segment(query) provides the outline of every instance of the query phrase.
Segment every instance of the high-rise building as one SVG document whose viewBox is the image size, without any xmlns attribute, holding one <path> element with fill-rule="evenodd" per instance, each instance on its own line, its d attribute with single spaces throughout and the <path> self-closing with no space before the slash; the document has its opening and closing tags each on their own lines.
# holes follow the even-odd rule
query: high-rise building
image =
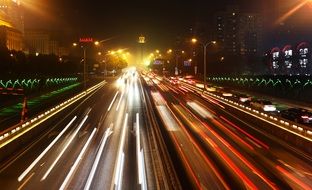
<svg viewBox="0 0 312 190">
<path fill-rule="evenodd" d="M 226 11 L 217 13 L 214 18 L 214 32 L 215 38 L 220 45 L 221 50 L 222 50 L 226 53 L 234 55 L 252 55 L 260 53 L 262 48 L 262 19 L 260 14 L 252 13 L 242 13 L 237 6 L 228 6 Z"/>
<path fill-rule="evenodd" d="M 240 48 L 240 54 L 243 55 L 258 55 L 263 52 L 262 51 L 263 47 L 262 46 L 263 35 L 262 28 L 262 24 L 263 22 L 261 17 L 257 14 L 256 14 L 245 13 L 240 15 L 240 19 L 238 37 Z"/>
<path fill-rule="evenodd" d="M 220 45 L 221 49 L 228 53 L 232 54 L 236 54 L 238 53 L 240 48 L 239 45 L 238 37 L 239 21 L 239 11 L 238 7 L 233 6 L 229 6 L 226 11 L 217 13 L 215 16 L 215 38 Z"/>
</svg>

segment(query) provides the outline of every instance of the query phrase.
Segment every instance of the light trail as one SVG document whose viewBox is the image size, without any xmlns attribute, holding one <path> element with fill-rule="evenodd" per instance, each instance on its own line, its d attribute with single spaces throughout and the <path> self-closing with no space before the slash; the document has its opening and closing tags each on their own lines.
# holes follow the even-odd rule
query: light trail
<svg viewBox="0 0 312 190">
<path fill-rule="evenodd" d="M 104 135 L 100 145 L 100 147 L 97 153 L 96 158 L 93 165 L 90 173 L 88 177 L 87 181 L 85 185 L 84 190 L 89 190 L 95 174 L 97 167 L 98 169 L 98 163 L 99 165 L 100 158 L 103 152 L 103 150 L 105 146 L 106 142 L 108 138 L 112 133 L 112 132 L 111 128 L 113 127 L 113 123 L 111 123 L 109 128 L 105 131 L 105 135 Z"/>
<path fill-rule="evenodd" d="M 123 152 L 125 141 L 126 132 L 128 120 L 128 113 L 126 113 L 126 114 L 123 127 L 122 130 L 119 147 L 118 150 L 117 161 L 115 167 L 113 181 L 114 183 L 111 189 L 121 189 L 122 185 L 122 177 L 124 162 L 124 152 Z"/>
<path fill-rule="evenodd" d="M 22 181 L 23 179 L 33 168 L 41 159 L 52 147 L 60 138 L 65 132 L 72 124 L 76 119 L 77 117 L 76 115 L 67 125 L 61 132 L 49 145 L 33 162 L 31 164 L 18 178 L 18 181 Z"/>
<path fill-rule="evenodd" d="M 75 162 L 71 168 L 65 179 L 62 184 L 60 188 L 58 189 L 62 190 L 66 189 L 66 187 L 69 181 L 72 177 L 73 174 L 81 160 L 87 149 L 87 147 L 88 147 L 96 132 L 97 128 L 94 128 L 91 134 L 83 148 L 77 158 Z"/>
<path fill-rule="evenodd" d="M 112 101 L 109 106 L 108 110 L 109 112 L 115 100 L 116 99 L 119 92 L 120 91 L 117 91 Z"/>
<path fill-rule="evenodd" d="M 52 164 L 44 175 L 41 179 L 41 181 L 44 181 L 48 176 L 56 164 L 67 149 L 73 140 L 77 135 L 80 129 L 81 129 L 88 117 L 88 115 L 86 115 L 83 120 L 79 125 L 78 127 L 73 134 L 65 146 L 56 159 Z"/>
<path fill-rule="evenodd" d="M 118 111 L 122 98 L 123 98 L 124 92 L 122 92 L 122 94 L 118 102 L 117 106 L 116 111 Z"/>
</svg>

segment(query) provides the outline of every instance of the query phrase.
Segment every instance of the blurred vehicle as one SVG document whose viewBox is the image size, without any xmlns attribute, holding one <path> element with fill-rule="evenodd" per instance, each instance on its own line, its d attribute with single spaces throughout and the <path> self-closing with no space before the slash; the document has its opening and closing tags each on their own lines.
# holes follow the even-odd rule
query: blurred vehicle
<svg viewBox="0 0 312 190">
<path fill-rule="evenodd" d="M 228 88 L 224 88 L 222 87 L 218 89 L 218 91 L 222 96 L 227 97 L 232 97 L 233 95 L 234 94 L 230 91 L 232 90 Z"/>
<path fill-rule="evenodd" d="M 305 109 L 301 108 L 288 108 L 290 109 L 283 110 L 280 112 L 280 116 L 286 119 L 288 119 L 295 122 L 300 123 L 312 123 L 312 112 L 309 111 Z"/>
<path fill-rule="evenodd" d="M 216 91 L 216 87 L 210 86 L 211 87 L 206 87 L 206 90 L 210 92 L 215 92 Z"/>
<path fill-rule="evenodd" d="M 238 98 L 239 102 L 246 103 L 251 101 L 252 99 L 252 97 L 248 95 L 242 94 L 236 94 L 234 95 Z"/>
<path fill-rule="evenodd" d="M 265 100 L 252 100 L 250 103 L 251 106 L 257 109 L 259 109 L 267 112 L 271 112 L 276 111 L 276 107 L 272 104 L 272 102 Z"/>
</svg>

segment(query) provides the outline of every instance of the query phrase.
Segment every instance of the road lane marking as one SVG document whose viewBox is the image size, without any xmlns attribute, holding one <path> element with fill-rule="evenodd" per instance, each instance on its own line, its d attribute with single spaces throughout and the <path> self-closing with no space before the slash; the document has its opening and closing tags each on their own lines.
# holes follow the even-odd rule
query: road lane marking
<svg viewBox="0 0 312 190">
<path fill-rule="evenodd" d="M 100 160 L 100 158 L 103 152 L 103 150 L 105 146 L 106 142 L 108 138 L 112 133 L 113 131 L 110 129 L 113 127 L 113 123 L 111 123 L 109 128 L 105 131 L 105 135 L 104 135 L 102 140 L 101 143 L 100 147 L 97 153 L 96 158 L 93 165 L 89 175 L 87 181 L 85 185 L 84 190 L 89 190 L 95 174 L 97 168 Z"/>
<path fill-rule="evenodd" d="M 23 179 L 33 168 L 41 159 L 52 147 L 60 138 L 65 132 L 72 124 L 76 119 L 77 117 L 76 115 L 67 125 L 61 132 L 50 144 L 42 153 L 38 156 L 26 170 L 18 177 L 18 181 L 22 181 Z"/>
<path fill-rule="evenodd" d="M 33 172 L 20 186 L 17 190 L 21 190 L 33 176 L 35 173 Z"/>
<path fill-rule="evenodd" d="M 88 115 L 86 115 L 83 120 L 79 125 L 77 129 L 76 129 L 74 133 L 69 140 L 61 152 L 56 159 L 49 168 L 47 172 L 45 174 L 41 179 L 40 181 L 41 181 L 45 180 L 52 170 L 61 157 L 67 149 L 75 137 L 78 133 L 81 128 L 87 119 L 88 117 Z"/>
<path fill-rule="evenodd" d="M 94 128 L 91 134 L 83 148 L 77 158 L 75 162 L 71 168 L 64 181 L 59 189 L 62 190 L 66 189 L 66 187 L 69 181 L 72 177 L 72 176 L 78 165 L 82 159 L 83 155 L 84 155 L 86 150 L 94 136 L 97 130 L 97 128 Z"/>
<path fill-rule="evenodd" d="M 112 101 L 109 106 L 108 110 L 109 112 L 112 106 L 115 101 L 115 99 L 116 99 L 119 92 L 120 91 L 117 91 Z"/>
</svg>

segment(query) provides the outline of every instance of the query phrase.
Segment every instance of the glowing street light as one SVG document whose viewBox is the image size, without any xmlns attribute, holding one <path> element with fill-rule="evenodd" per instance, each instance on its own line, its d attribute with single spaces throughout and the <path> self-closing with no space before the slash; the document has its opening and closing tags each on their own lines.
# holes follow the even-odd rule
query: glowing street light
<svg viewBox="0 0 312 190">
<path fill-rule="evenodd" d="M 207 50 L 207 46 L 211 44 L 215 44 L 218 42 L 214 41 L 210 41 L 205 43 L 199 43 L 202 45 L 204 53 L 204 86 L 206 89 L 206 61 L 207 63 L 206 58 L 207 60 L 206 56 Z M 191 41 L 194 45 L 195 44 L 199 41 L 195 38 L 192 38 Z"/>
</svg>

